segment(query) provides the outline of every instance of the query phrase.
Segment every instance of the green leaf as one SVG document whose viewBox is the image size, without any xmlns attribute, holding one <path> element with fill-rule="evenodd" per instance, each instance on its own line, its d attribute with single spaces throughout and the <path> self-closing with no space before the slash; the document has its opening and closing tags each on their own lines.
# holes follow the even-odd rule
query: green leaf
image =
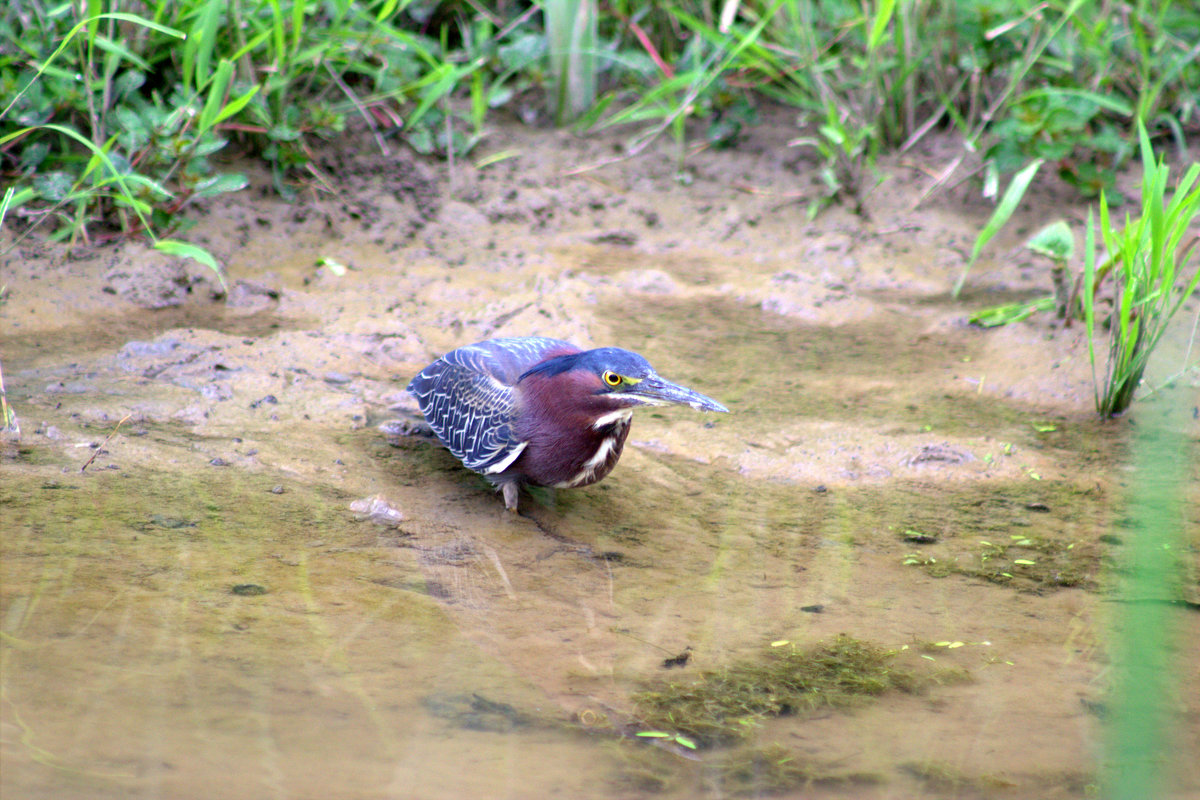
<svg viewBox="0 0 1200 800">
<path fill-rule="evenodd" d="M 71 191 L 73 184 L 72 177 L 63 170 L 37 174 L 32 181 L 32 186 L 39 196 L 47 200 L 58 202 L 64 199 Z"/>
<path fill-rule="evenodd" d="M 238 191 L 249 185 L 248 177 L 241 173 L 224 173 L 212 176 L 198 183 L 194 192 L 195 197 L 208 197 Z"/>
<path fill-rule="evenodd" d="M 39 66 L 33 81 L 26 83 L 24 87 L 16 93 L 0 113 L 0 119 L 5 118 L 12 107 L 37 79 L 50 68 L 50 64 L 68 47 L 72 39 L 84 28 L 94 29 L 100 19 L 112 19 L 143 26 L 167 35 L 182 39 L 186 36 L 181 32 L 137 15 L 120 12 L 111 12 L 97 15 L 83 20 L 74 26 L 46 61 Z M 63 73 L 67 79 L 74 80 L 74 73 Z M 44 126 L 50 128 L 62 126 Z"/>
<path fill-rule="evenodd" d="M 1025 244 L 1026 248 L 1060 262 L 1067 262 L 1073 257 L 1074 249 L 1074 241 L 1073 232 L 1065 220 L 1059 220 L 1043 228 L 1033 235 Z"/>
<path fill-rule="evenodd" d="M 201 159 L 224 148 L 229 140 L 217 137 L 210 134 L 202 138 L 192 149 L 191 154 L 195 159 Z"/>
<path fill-rule="evenodd" d="M 318 258 L 318 265 L 328 268 L 335 276 L 340 277 L 344 276 L 347 270 L 346 266 L 334 259 L 325 257 Z"/>
<path fill-rule="evenodd" d="M 1055 297 L 1051 295 L 1030 301 L 998 305 L 982 309 L 970 315 L 967 319 L 971 324 L 986 328 L 995 327 L 1026 319 L 1035 312 L 1052 310 L 1055 306 Z"/>
<path fill-rule="evenodd" d="M 289 126 L 285 124 L 279 124 L 269 128 L 267 132 L 268 137 L 275 141 L 294 141 L 300 138 L 301 132 L 298 127 Z"/>
<path fill-rule="evenodd" d="M 977 238 L 968 262 L 953 289 L 952 294 L 956 299 L 960 293 L 968 273 L 979 256 L 983 248 L 1008 221 L 1023 197 L 1029 185 L 1043 163 L 1043 159 L 1036 159 L 1015 175 L 1006 190 L 997 208 Z"/>
<path fill-rule="evenodd" d="M 260 85 L 255 85 L 246 92 L 238 97 L 232 99 L 222 108 L 213 121 L 214 126 L 237 114 L 249 103 L 252 98 L 256 96 L 261 87 Z"/>
<path fill-rule="evenodd" d="M 151 67 L 146 61 L 119 42 L 114 41 L 102 35 L 98 35 L 92 40 L 98 49 L 115 55 L 135 65 L 140 69 L 147 72 L 151 71 Z"/>
<path fill-rule="evenodd" d="M 207 96 L 197 124 L 197 129 L 200 134 L 207 132 L 215 123 L 223 105 L 227 88 L 232 78 L 233 70 L 233 63 L 226 59 L 221 59 L 212 80 L 207 89 Z"/>
<path fill-rule="evenodd" d="M 881 0 L 876 11 L 871 30 L 868 39 L 868 51 L 872 53 L 876 50 L 890 21 L 894 11 L 895 0 Z"/>
<path fill-rule="evenodd" d="M 223 289 L 227 288 L 223 269 L 212 255 L 205 249 L 196 245 L 172 239 L 160 239 L 154 243 L 154 248 L 169 255 L 195 260 L 207 267 L 215 273 Z"/>
<path fill-rule="evenodd" d="M 1133 117 L 1134 108 L 1114 95 L 1104 95 L 1083 89 L 1047 87 L 1029 91 L 1014 101 L 1014 105 L 1019 105 L 1031 100 L 1043 98 L 1053 100 L 1059 98 L 1074 98 L 1087 100 L 1096 105 L 1122 116 Z"/>
<path fill-rule="evenodd" d="M 222 0 L 208 0 L 199 10 L 194 22 L 188 33 L 183 50 L 182 66 L 185 86 L 193 91 L 197 92 L 210 80 L 210 64 L 213 51 L 217 41 L 217 33 L 220 25 L 222 12 L 227 4 Z"/>
<path fill-rule="evenodd" d="M 26 187 L 17 192 L 14 187 L 10 186 L 5 191 L 3 198 L 0 201 L 0 224 L 2 224 L 9 209 L 18 208 L 36 196 L 36 192 L 31 188 Z"/>
</svg>

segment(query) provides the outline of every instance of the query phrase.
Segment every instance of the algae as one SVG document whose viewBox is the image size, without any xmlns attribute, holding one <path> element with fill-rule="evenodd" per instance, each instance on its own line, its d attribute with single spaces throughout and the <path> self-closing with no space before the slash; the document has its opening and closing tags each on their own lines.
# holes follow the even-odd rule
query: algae
<svg viewBox="0 0 1200 800">
<path fill-rule="evenodd" d="M 697 680 L 660 682 L 632 696 L 641 726 L 647 729 L 665 729 L 684 735 L 701 747 L 732 743 L 749 735 L 766 718 L 808 713 L 823 707 L 844 708 L 889 691 L 915 692 L 929 680 L 913 670 L 893 663 L 899 651 L 842 635 L 802 649 L 787 643 L 767 648 L 756 657 L 701 673 Z"/>
</svg>

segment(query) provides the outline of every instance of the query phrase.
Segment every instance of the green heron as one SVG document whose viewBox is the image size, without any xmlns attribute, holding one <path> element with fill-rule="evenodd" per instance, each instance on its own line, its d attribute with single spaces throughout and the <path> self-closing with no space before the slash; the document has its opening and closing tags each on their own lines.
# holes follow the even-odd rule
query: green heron
<svg viewBox="0 0 1200 800">
<path fill-rule="evenodd" d="M 424 416 L 442 443 L 468 468 L 482 474 L 501 489 L 507 509 L 515 512 L 520 484 L 561 488 L 581 487 L 600 481 L 612 470 L 620 457 L 635 407 L 681 404 L 705 411 L 729 411 L 710 398 L 660 377 L 642 355 L 618 348 L 602 348 L 585 351 L 569 342 L 548 338 L 497 338 L 454 349 L 422 370 L 408 385 Z"/>
</svg>

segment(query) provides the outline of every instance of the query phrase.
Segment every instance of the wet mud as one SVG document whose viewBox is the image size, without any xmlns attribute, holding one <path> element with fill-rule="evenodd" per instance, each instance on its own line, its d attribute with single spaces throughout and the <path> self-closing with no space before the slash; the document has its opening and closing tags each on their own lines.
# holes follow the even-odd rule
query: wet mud
<svg viewBox="0 0 1200 800">
<path fill-rule="evenodd" d="M 803 200 L 816 190 L 815 165 L 784 145 L 795 131 L 783 118 L 754 130 L 732 151 L 694 153 L 680 166 L 669 147 L 629 161 L 616 158 L 621 140 L 498 125 L 481 153 L 517 153 L 481 168 L 381 155 L 351 136 L 319 157 L 332 192 L 306 187 L 291 206 L 257 188 L 202 209 L 190 236 L 227 264 L 228 281 L 134 243 L 72 253 L 4 232 L 1 364 L 23 435 L 1 452 L 0 789 L 11 797 L 741 797 L 1081 797 L 1094 795 L 1102 770 L 1118 584 L 1129 530 L 1130 453 L 1139 417 L 1195 405 L 1195 374 L 1155 393 L 1124 420 L 1096 420 L 1083 331 L 1041 317 L 987 332 L 965 324 L 970 310 L 1049 291 L 1049 272 L 1018 245 L 1048 217 L 1084 218 L 1068 191 L 1048 181 L 974 269 L 964 301 L 947 296 L 988 210 L 968 184 L 924 197 L 947 143 L 884 164 L 886 179 L 866 195 L 869 220 L 835 207 L 808 221 Z M 733 414 L 639 410 L 619 466 L 594 487 L 525 494 L 514 517 L 490 487 L 419 430 L 406 381 L 439 353 L 488 337 L 530 335 L 636 349 L 667 377 L 722 401 Z M 695 741 L 639 698 L 707 685 L 725 669 L 769 659 L 772 645 L 807 650 L 846 635 L 873 654 L 869 676 L 838 668 L 878 689 L 853 700 L 747 714 L 740 734 Z M 1187 413 L 1168 422 L 1191 447 L 1177 580 L 1149 601 L 1169 603 L 1179 631 L 1175 752 L 1200 752 L 1200 471 L 1198 422 Z M 1152 365 L 1153 384 L 1178 369 L 1197 307 L 1192 299 Z M 1170 766 L 1170 797 L 1200 794 L 1200 767 L 1185 757 Z"/>
</svg>

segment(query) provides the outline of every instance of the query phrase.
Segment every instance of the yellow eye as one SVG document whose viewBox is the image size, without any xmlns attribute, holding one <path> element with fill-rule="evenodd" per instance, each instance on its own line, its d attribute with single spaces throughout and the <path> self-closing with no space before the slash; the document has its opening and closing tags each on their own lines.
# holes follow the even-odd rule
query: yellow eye
<svg viewBox="0 0 1200 800">
<path fill-rule="evenodd" d="M 621 376 L 611 371 L 605 371 L 602 377 L 603 381 L 610 387 L 615 387 L 619 385 L 622 380 Z"/>
</svg>

